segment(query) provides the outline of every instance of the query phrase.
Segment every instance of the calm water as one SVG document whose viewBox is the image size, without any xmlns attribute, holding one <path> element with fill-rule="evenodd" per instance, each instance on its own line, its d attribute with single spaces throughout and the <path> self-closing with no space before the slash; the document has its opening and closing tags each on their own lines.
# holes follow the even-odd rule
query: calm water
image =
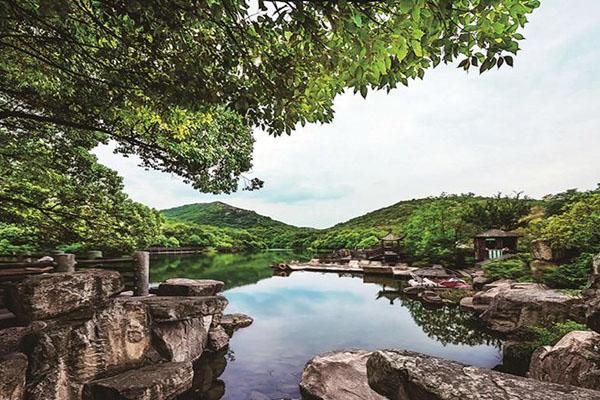
<svg viewBox="0 0 600 400">
<path fill-rule="evenodd" d="M 272 276 L 269 266 L 271 261 L 292 257 L 284 254 L 264 253 L 252 255 L 221 255 L 210 258 L 196 257 L 156 260 L 153 264 L 153 279 L 157 281 L 170 277 L 214 278 L 226 281 L 227 289 L 224 293 L 230 303 L 227 312 L 242 312 L 250 315 L 256 320 L 252 326 L 236 332 L 231 341 L 227 365 L 219 381 L 220 388 L 203 398 L 233 400 L 299 398 L 298 383 L 305 363 L 317 354 L 338 349 L 355 348 L 377 349 L 384 348 L 403 348 L 438 356 L 482 367 L 494 367 L 502 361 L 497 340 L 480 330 L 468 315 L 455 308 L 427 309 L 418 301 L 398 296 L 399 282 L 379 279 L 369 282 L 369 278 L 302 272 L 294 272 L 289 277 Z M 225 394 L 221 397 L 224 382 Z"/>
</svg>

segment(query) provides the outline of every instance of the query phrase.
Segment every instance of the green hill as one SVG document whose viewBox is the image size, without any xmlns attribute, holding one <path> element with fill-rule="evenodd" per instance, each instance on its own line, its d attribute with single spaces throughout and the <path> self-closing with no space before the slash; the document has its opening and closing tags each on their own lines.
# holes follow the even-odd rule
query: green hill
<svg viewBox="0 0 600 400">
<path fill-rule="evenodd" d="M 253 228 L 272 228 L 291 227 L 291 226 L 266 216 L 261 215 L 256 212 L 235 207 L 219 201 L 207 203 L 194 203 L 164 210 L 160 212 L 166 219 L 185 222 L 190 222 L 202 225 L 209 225 L 219 227 L 225 227 L 246 229 Z"/>
</svg>

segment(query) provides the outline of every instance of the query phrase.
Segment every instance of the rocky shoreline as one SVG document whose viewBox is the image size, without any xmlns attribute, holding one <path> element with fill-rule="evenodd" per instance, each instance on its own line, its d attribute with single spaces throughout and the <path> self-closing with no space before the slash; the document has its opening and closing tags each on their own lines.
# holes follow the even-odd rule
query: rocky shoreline
<svg viewBox="0 0 600 400">
<path fill-rule="evenodd" d="M 20 283 L 9 286 L 7 290 L 8 305 L 23 325 L 0 330 L 0 398 L 8 400 L 73 400 L 88 399 L 95 400 L 114 399 L 147 400 L 181 398 L 197 398 L 199 393 L 210 393 L 203 398 L 220 398 L 224 392 L 223 384 L 215 384 L 216 378 L 224 369 L 225 362 L 223 353 L 228 345 L 230 336 L 238 328 L 252 323 L 252 319 L 243 315 L 228 316 L 223 313 L 228 303 L 219 293 L 224 284 L 218 281 L 173 279 L 159 285 L 156 295 L 137 297 L 122 294 L 123 282 L 118 272 L 102 270 L 88 270 L 76 272 L 46 274 L 28 278 Z M 212 359 L 224 367 L 213 369 L 201 359 Z"/>
</svg>

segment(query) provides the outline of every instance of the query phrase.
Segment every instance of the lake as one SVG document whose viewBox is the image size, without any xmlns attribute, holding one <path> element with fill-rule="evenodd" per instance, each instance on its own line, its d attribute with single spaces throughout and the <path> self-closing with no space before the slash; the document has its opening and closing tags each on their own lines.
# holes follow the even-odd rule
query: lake
<svg viewBox="0 0 600 400">
<path fill-rule="evenodd" d="M 254 317 L 254 324 L 236 332 L 231 341 L 225 369 L 211 393 L 202 398 L 235 400 L 274 399 L 299 399 L 298 383 L 305 363 L 318 354 L 339 349 L 358 348 L 372 349 L 391 348 L 403 348 L 483 367 L 491 368 L 501 363 L 501 354 L 499 341 L 479 328 L 476 322 L 456 307 L 428 308 L 418 301 L 402 296 L 397 292 L 404 283 L 398 281 L 358 276 L 339 276 L 335 274 L 295 272 L 286 277 L 274 276 L 269 266 L 273 263 L 300 257 L 292 254 L 268 252 L 253 254 L 227 254 L 208 256 L 167 257 L 152 260 L 151 279 L 156 282 L 172 277 L 207 278 L 223 280 L 226 284 L 225 295 L 229 301 L 227 313 L 241 312 Z"/>
</svg>

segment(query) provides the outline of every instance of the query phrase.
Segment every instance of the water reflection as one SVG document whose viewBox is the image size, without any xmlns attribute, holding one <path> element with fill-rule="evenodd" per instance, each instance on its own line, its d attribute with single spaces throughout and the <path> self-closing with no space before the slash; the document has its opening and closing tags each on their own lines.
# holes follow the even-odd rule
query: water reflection
<svg viewBox="0 0 600 400">
<path fill-rule="evenodd" d="M 377 277 L 345 276 L 330 274 L 295 272 L 286 277 L 272 276 L 268 263 L 254 258 L 241 265 L 215 266 L 200 262 L 198 272 L 190 264 L 171 276 L 224 279 L 230 289 L 224 293 L 230 302 L 227 312 L 241 312 L 251 315 L 255 321 L 253 325 L 237 332 L 232 339 L 226 367 L 225 356 L 221 355 L 216 367 L 202 369 L 202 390 L 197 390 L 180 399 L 221 399 L 233 400 L 299 398 L 298 384 L 303 367 L 310 358 L 324 352 L 348 348 L 403 348 L 434 355 L 478 366 L 490 368 L 498 364 L 501 358 L 497 340 L 480 329 L 470 316 L 457 308 L 444 307 L 432 309 L 415 300 L 402 296 L 402 282 Z M 239 271 L 248 265 L 252 271 Z"/>
</svg>

